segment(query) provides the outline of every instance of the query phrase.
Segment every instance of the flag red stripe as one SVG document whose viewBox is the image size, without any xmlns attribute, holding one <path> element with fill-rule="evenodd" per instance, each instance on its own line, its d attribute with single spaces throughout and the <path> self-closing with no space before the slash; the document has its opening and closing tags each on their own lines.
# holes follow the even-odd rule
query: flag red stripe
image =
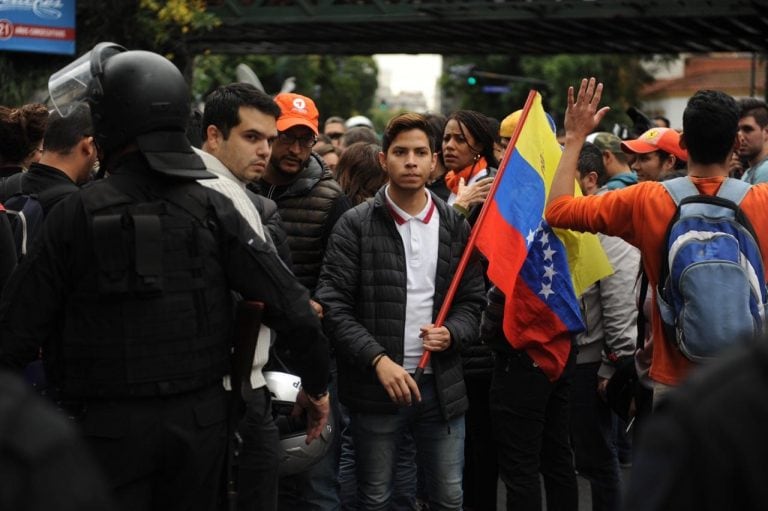
<svg viewBox="0 0 768 511">
<path fill-rule="evenodd" d="M 489 258 L 488 278 L 508 296 L 512 296 L 516 279 L 527 253 L 526 243 L 520 232 L 515 229 L 503 218 L 496 201 L 492 201 L 488 208 L 483 228 L 478 234 L 476 244 L 479 250 Z M 510 253 L 509 257 L 495 257 L 495 255 Z"/>
<path fill-rule="evenodd" d="M 526 351 L 552 382 L 559 378 L 570 353 L 571 345 L 571 335 L 568 328 L 559 317 L 546 303 L 542 301 L 540 296 L 530 289 L 523 278 L 518 278 L 513 295 L 508 295 L 505 303 L 504 322 L 504 330 L 505 336 L 514 349 Z"/>
</svg>

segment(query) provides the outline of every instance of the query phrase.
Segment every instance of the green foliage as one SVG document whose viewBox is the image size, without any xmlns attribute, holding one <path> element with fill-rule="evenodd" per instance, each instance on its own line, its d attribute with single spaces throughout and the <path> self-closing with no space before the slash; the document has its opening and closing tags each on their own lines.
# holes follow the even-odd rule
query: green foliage
<svg viewBox="0 0 768 511">
<path fill-rule="evenodd" d="M 244 63 L 251 67 L 257 75 L 268 93 L 273 94 L 280 92 L 283 82 L 290 77 L 294 77 L 296 85 L 294 92 L 311 97 L 316 103 L 322 119 L 334 115 L 345 117 L 359 114 L 368 116 L 372 114 L 373 98 L 378 84 L 376 64 L 372 57 L 362 56 L 345 57 L 312 55 L 303 56 L 225 55 L 210 54 L 198 56 L 195 60 L 195 67 L 193 79 L 193 93 L 198 100 L 203 100 L 207 94 L 217 86 L 230 83 L 236 80 L 235 67 L 240 63 Z"/>
<path fill-rule="evenodd" d="M 384 110 L 380 109 L 376 109 L 372 114 L 370 118 L 374 125 L 376 132 L 380 134 L 383 133 L 386 126 L 390 119 L 394 117 L 408 111 L 404 109 L 388 109 Z"/>
<path fill-rule="evenodd" d="M 631 106 L 640 106 L 639 93 L 643 85 L 653 80 L 641 65 L 640 56 L 622 55 L 560 55 L 544 58 L 525 57 L 521 61 L 522 68 L 527 75 L 544 76 L 552 86 L 549 94 L 544 95 L 545 108 L 552 112 L 561 127 L 561 120 L 567 105 L 566 93 L 569 86 L 577 87 L 583 77 L 595 77 L 605 84 L 601 104 L 612 107 L 603 122 L 603 129 L 609 130 L 614 123 L 631 125 L 631 121 L 624 111 Z"/>
<path fill-rule="evenodd" d="M 470 71 L 467 75 L 461 74 L 453 75 L 449 72 L 443 75 L 440 80 L 443 96 L 443 109 L 446 114 L 461 109 L 469 109 L 479 111 L 500 120 L 504 118 L 510 112 L 520 108 L 526 97 L 527 89 L 525 85 L 497 78 L 483 76 L 482 73 L 487 73 L 511 75 L 521 75 L 518 57 L 503 55 L 469 55 L 458 57 L 444 57 L 444 68 L 450 70 L 451 66 L 457 66 L 474 64 L 476 71 Z M 510 86 L 510 92 L 501 94 L 495 93 L 489 94 L 482 89 L 487 86 L 503 86 Z M 474 78 L 476 83 L 470 83 L 470 78 Z"/>
<path fill-rule="evenodd" d="M 639 104 L 639 92 L 643 85 L 652 81 L 652 77 L 641 67 L 641 57 L 624 55 L 559 55 L 547 57 L 520 57 L 501 55 L 446 57 L 446 70 L 452 65 L 475 63 L 475 70 L 471 75 L 477 77 L 477 84 L 473 86 L 467 84 L 466 76 L 453 76 L 447 72 L 441 79 L 444 96 L 444 110 L 473 109 L 499 119 L 522 107 L 530 89 L 536 89 L 542 94 L 545 107 L 557 121 L 558 126 L 562 126 L 562 119 L 566 106 L 566 92 L 569 85 L 578 86 L 582 77 L 595 76 L 605 84 L 602 104 L 610 106 L 611 110 L 604 121 L 605 129 L 609 129 L 615 123 L 632 124 L 624 112 L 628 107 Z M 476 71 L 526 78 L 539 81 L 543 80 L 546 84 L 494 77 L 486 77 Z M 504 85 L 509 87 L 509 92 L 489 94 L 483 91 L 483 86 L 495 86 Z"/>
</svg>

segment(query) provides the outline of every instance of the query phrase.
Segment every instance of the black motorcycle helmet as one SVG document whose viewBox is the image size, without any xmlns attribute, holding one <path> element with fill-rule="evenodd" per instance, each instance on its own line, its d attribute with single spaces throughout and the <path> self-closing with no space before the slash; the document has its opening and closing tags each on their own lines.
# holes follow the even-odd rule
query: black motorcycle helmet
<svg viewBox="0 0 768 511">
<path fill-rule="evenodd" d="M 90 52 L 51 77 L 49 88 L 54 104 L 65 115 L 60 104 L 76 99 L 79 93 L 90 104 L 96 143 L 104 164 L 108 165 L 117 151 L 135 142 L 154 170 L 171 176 L 192 179 L 211 178 L 201 159 L 193 151 L 184 133 L 190 117 L 189 88 L 180 71 L 166 58 L 148 51 L 127 51 L 122 47 L 113 43 L 100 43 Z"/>
</svg>

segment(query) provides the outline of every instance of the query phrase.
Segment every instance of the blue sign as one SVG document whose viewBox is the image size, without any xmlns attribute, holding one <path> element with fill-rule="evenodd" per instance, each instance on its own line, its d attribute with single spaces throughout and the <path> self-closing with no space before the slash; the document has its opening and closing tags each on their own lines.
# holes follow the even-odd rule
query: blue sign
<svg viewBox="0 0 768 511">
<path fill-rule="evenodd" d="M 482 87 L 482 92 L 492 94 L 500 94 L 509 93 L 511 89 L 509 86 L 495 85 L 487 85 Z"/>
<path fill-rule="evenodd" d="M 75 0 L 0 0 L 0 51 L 21 51 L 56 54 L 75 55 Z"/>
</svg>

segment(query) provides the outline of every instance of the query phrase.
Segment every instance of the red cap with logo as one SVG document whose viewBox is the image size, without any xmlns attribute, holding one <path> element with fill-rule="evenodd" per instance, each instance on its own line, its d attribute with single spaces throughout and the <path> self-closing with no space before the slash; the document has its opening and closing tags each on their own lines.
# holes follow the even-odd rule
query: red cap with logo
<svg viewBox="0 0 768 511">
<path fill-rule="evenodd" d="M 675 129 L 660 127 L 655 127 L 648 130 L 636 139 L 623 141 L 621 143 L 622 150 L 627 153 L 643 154 L 661 150 L 674 155 L 680 160 L 687 161 L 688 157 L 687 151 L 680 147 L 680 135 Z"/>
<path fill-rule="evenodd" d="M 280 93 L 274 99 L 281 109 L 281 114 L 277 121 L 277 127 L 278 131 L 283 132 L 295 126 L 301 125 L 310 128 L 316 136 L 318 133 L 319 113 L 312 99 L 298 94 L 290 93 Z"/>
</svg>

